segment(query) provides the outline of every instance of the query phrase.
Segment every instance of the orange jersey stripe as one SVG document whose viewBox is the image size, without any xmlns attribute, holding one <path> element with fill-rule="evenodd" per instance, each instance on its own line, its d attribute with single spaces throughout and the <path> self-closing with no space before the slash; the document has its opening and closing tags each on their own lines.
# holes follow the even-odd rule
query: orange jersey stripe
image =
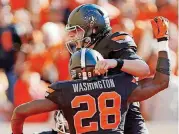
<svg viewBox="0 0 179 134">
<path fill-rule="evenodd" d="M 48 88 L 47 92 L 50 93 L 54 92 L 56 90 L 54 90 L 50 88 Z"/>
<path fill-rule="evenodd" d="M 122 35 L 112 38 L 113 41 L 124 40 L 126 39 L 127 35 Z"/>
</svg>

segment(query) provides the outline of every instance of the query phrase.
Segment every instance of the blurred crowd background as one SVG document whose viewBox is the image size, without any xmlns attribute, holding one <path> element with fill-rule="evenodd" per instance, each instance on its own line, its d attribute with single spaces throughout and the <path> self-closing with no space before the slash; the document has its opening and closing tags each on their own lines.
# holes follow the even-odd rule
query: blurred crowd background
<svg viewBox="0 0 179 134">
<path fill-rule="evenodd" d="M 172 76 L 169 88 L 150 99 L 141 103 L 141 110 L 146 120 L 151 121 L 159 120 L 164 121 L 178 121 L 178 85 L 177 81 L 178 75 L 178 0 L 0 0 L 0 63 L 0 91 L 0 122 L 6 122 L 10 121 L 13 108 L 23 103 L 39 98 L 43 98 L 50 82 L 51 83 L 60 80 L 69 80 L 70 78 L 68 71 L 68 62 L 70 55 L 67 50 L 65 44 L 66 39 L 65 26 L 70 12 L 76 7 L 82 4 L 89 3 L 97 4 L 106 9 L 109 15 L 113 32 L 120 31 L 124 31 L 132 35 L 138 47 L 137 53 L 148 63 L 151 73 L 149 77 L 152 77 L 155 72 L 155 69 L 157 61 L 157 46 L 156 41 L 153 37 L 152 28 L 150 22 L 155 16 L 163 16 L 169 19 L 170 23 L 170 43 L 169 41 L 172 70 Z M 48 112 L 43 114 L 34 116 L 27 119 L 27 122 L 48 122 L 50 117 Z M 16 52 L 12 54 L 11 49 L 13 45 L 17 45 L 22 43 L 21 50 L 26 53 L 23 55 Z M 4 63 L 7 66 L 3 67 Z M 11 56 L 10 61 L 9 56 Z"/>
</svg>

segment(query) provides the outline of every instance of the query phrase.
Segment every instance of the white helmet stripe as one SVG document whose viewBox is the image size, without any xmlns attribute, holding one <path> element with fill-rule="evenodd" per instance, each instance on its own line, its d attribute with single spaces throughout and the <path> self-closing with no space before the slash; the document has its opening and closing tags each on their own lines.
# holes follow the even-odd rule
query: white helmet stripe
<svg viewBox="0 0 179 134">
<path fill-rule="evenodd" d="M 85 60 L 86 48 L 82 48 L 81 51 L 82 49 L 81 54 L 81 68 L 85 68 L 86 66 Z"/>
<path fill-rule="evenodd" d="M 81 67 L 82 69 L 86 67 L 85 57 L 86 53 L 86 48 L 82 48 L 81 51 Z M 82 70 L 82 79 L 85 80 L 87 79 L 87 74 L 84 70 L 84 73 Z"/>
</svg>

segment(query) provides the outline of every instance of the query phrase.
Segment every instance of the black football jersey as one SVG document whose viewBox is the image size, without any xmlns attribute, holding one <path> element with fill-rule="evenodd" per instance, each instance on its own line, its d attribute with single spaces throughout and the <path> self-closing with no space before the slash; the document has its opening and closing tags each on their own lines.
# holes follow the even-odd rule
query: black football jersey
<svg viewBox="0 0 179 134">
<path fill-rule="evenodd" d="M 57 82 L 50 85 L 49 91 L 47 91 L 46 98 L 50 100 L 59 105 L 59 108 L 63 110 L 64 115 L 68 122 L 70 130 L 70 134 L 83 134 L 81 133 L 90 134 L 105 134 L 114 133 L 123 134 L 125 118 L 128 107 L 127 101 L 128 97 L 132 92 L 136 88 L 137 84 L 132 82 L 133 78 L 131 75 L 126 74 L 122 73 L 124 74 L 120 74 L 107 77 L 99 78 L 88 80 L 81 80 L 69 81 Z"/>
<path fill-rule="evenodd" d="M 122 32 L 118 32 L 118 33 L 111 34 L 103 39 L 95 45 L 94 49 L 101 53 L 105 59 L 116 59 L 120 58 L 121 59 L 134 60 L 138 59 L 142 60 L 142 58 L 137 55 L 136 52 L 136 47 L 134 40 L 127 34 Z M 127 113 L 125 124 L 125 134 L 144 133 L 148 133 L 144 123 L 144 120 L 140 112 L 140 103 L 138 102 L 134 102 L 130 104 L 129 109 Z M 108 75 L 113 75 L 121 73 L 125 73 L 117 69 L 112 68 L 114 69 L 108 69 Z"/>
</svg>

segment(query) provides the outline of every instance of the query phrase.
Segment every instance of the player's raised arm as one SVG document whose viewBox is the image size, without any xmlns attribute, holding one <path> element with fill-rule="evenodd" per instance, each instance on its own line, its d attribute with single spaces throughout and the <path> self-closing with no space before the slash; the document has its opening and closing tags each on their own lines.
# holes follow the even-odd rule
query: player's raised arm
<svg viewBox="0 0 179 134">
<path fill-rule="evenodd" d="M 11 126 L 13 134 L 22 134 L 23 130 L 23 126 L 25 119 L 29 116 L 46 112 L 50 112 L 51 111 L 56 110 L 58 109 L 58 105 L 51 101 L 47 99 L 38 99 L 40 100 L 36 100 L 26 103 L 25 103 L 15 108 L 11 119 Z"/>
<path fill-rule="evenodd" d="M 169 50 L 168 45 L 168 20 L 162 17 L 156 17 L 155 19 L 151 21 L 155 38 L 158 40 L 158 47 L 159 51 L 158 56 L 158 61 L 156 69 L 156 73 L 153 79 L 152 78 L 146 79 L 139 81 L 139 84 L 137 88 L 133 91 L 128 100 L 128 102 L 141 101 L 149 98 L 161 91 L 167 88 L 169 83 L 170 69 L 170 63 L 168 53 Z"/>
</svg>

